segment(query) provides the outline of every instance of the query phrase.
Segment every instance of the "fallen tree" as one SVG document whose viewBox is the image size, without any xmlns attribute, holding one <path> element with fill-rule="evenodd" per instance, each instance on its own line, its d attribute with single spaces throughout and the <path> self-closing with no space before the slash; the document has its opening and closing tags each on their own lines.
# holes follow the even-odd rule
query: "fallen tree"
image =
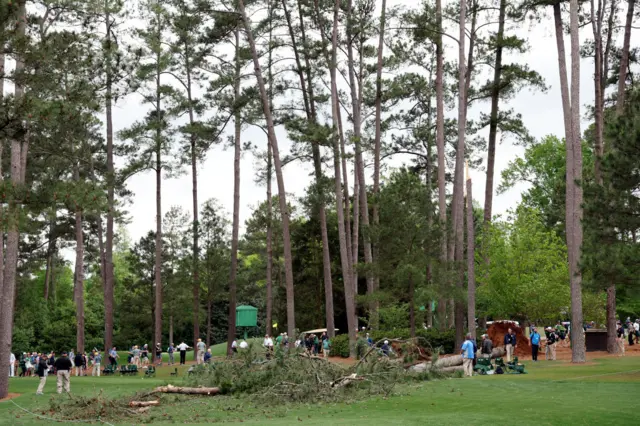
<svg viewBox="0 0 640 426">
<path fill-rule="evenodd" d="M 156 406 L 160 404 L 160 401 L 156 400 L 152 401 L 133 401 L 129 402 L 129 406 L 132 407 L 145 407 Z"/>
<path fill-rule="evenodd" d="M 220 393 L 220 388 L 216 387 L 178 387 L 170 385 L 155 388 L 154 393 L 171 393 L 176 394 L 199 395 L 203 395 L 214 396 Z"/>
<path fill-rule="evenodd" d="M 438 359 L 433 366 L 436 369 L 440 369 L 445 372 L 456 371 L 458 370 L 454 367 L 461 367 L 463 364 L 463 360 L 462 355 L 458 355 L 454 356 L 448 357 Z M 426 371 L 432 369 L 432 363 L 428 362 L 412 365 L 409 369 L 409 371 L 416 372 L 421 372 Z M 506 353 L 504 348 L 499 347 L 492 350 L 491 358 L 496 358 L 500 357 L 505 356 Z M 448 370 L 449 368 L 453 368 L 453 370 Z"/>
</svg>

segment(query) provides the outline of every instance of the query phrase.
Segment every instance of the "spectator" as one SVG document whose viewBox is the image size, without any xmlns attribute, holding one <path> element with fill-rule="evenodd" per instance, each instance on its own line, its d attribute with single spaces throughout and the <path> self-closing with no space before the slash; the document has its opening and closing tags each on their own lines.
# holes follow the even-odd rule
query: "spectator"
<svg viewBox="0 0 640 426">
<path fill-rule="evenodd" d="M 76 354 L 73 360 L 74 361 L 75 369 L 75 373 L 76 377 L 84 375 L 83 374 L 83 362 L 82 355 L 83 354 L 80 353 Z"/>
<path fill-rule="evenodd" d="M 206 346 L 202 339 L 198 339 L 196 347 L 197 351 L 197 364 L 203 364 L 204 362 L 204 355 L 206 350 L 205 349 Z"/>
<path fill-rule="evenodd" d="M 482 343 L 481 351 L 482 355 L 486 358 L 491 358 L 493 346 L 491 339 L 489 339 L 487 334 L 485 334 L 481 337 L 483 338 Z"/>
<path fill-rule="evenodd" d="M 188 348 L 190 348 L 184 341 L 179 345 L 177 347 L 178 351 L 179 349 L 180 355 L 180 365 L 185 365 L 186 361 L 186 352 Z"/>
<path fill-rule="evenodd" d="M 331 343 L 329 338 L 327 337 L 329 336 L 323 336 L 325 337 L 322 342 L 323 351 L 323 355 L 324 359 L 328 359 L 330 353 Z"/>
<path fill-rule="evenodd" d="M 109 360 L 111 365 L 116 366 L 117 366 L 117 360 L 119 357 L 115 346 L 114 346 L 109 353 Z"/>
<path fill-rule="evenodd" d="M 14 353 L 12 351 L 10 354 L 10 366 L 9 377 L 15 377 L 16 358 Z"/>
<path fill-rule="evenodd" d="M 238 344 L 236 339 L 234 339 L 231 346 L 232 351 L 235 355 L 238 351 Z"/>
<path fill-rule="evenodd" d="M 56 371 L 57 377 L 57 393 L 61 394 L 64 388 L 65 393 L 70 393 L 70 371 L 72 367 L 71 361 L 69 359 L 66 352 L 63 352 L 61 357 L 55 361 L 54 367 Z"/>
<path fill-rule="evenodd" d="M 507 362 L 511 362 L 514 352 L 517 346 L 517 342 L 515 334 L 511 328 L 509 328 L 507 333 L 504 338 L 504 342 Z"/>
<path fill-rule="evenodd" d="M 131 351 L 132 355 L 132 360 L 133 364 L 137 366 L 139 368 L 141 367 L 140 356 L 141 352 L 138 346 L 136 344 Z"/>
<path fill-rule="evenodd" d="M 48 370 L 47 359 L 44 357 L 39 357 L 37 369 L 37 373 L 39 377 L 39 384 L 35 395 L 43 395 L 43 392 L 46 382 Z"/>
<path fill-rule="evenodd" d="M 100 377 L 101 370 L 100 369 L 102 358 L 101 353 L 97 351 L 93 353 L 93 363 L 92 376 L 95 376 Z"/>
<path fill-rule="evenodd" d="M 247 342 L 243 339 L 240 344 L 240 346 L 239 344 L 240 349 L 248 349 L 249 346 Z"/>
<path fill-rule="evenodd" d="M 170 343 L 170 344 L 167 351 L 168 352 L 169 360 L 169 365 L 173 365 L 175 362 L 174 358 L 174 354 L 175 350 L 174 343 Z"/>
<path fill-rule="evenodd" d="M 390 348 L 388 340 L 385 340 L 381 348 L 382 352 L 384 356 L 388 357 L 390 352 Z"/>
<path fill-rule="evenodd" d="M 541 336 L 540 335 L 535 327 L 532 327 L 530 336 L 530 340 L 532 348 L 532 360 L 537 363 L 538 357 L 538 353 Z"/>
<path fill-rule="evenodd" d="M 463 364 L 464 372 L 465 376 L 473 376 L 473 360 L 475 359 L 474 344 L 472 340 L 471 334 L 467 334 L 466 339 L 463 344 L 461 348 L 461 353 L 463 360 Z"/>
<path fill-rule="evenodd" d="M 204 354 L 203 358 L 203 362 L 209 364 L 212 357 L 211 349 L 209 348 Z"/>
<path fill-rule="evenodd" d="M 162 348 L 160 343 L 159 342 L 156 344 L 155 351 L 155 357 L 157 365 L 161 366 L 162 364 Z"/>
</svg>

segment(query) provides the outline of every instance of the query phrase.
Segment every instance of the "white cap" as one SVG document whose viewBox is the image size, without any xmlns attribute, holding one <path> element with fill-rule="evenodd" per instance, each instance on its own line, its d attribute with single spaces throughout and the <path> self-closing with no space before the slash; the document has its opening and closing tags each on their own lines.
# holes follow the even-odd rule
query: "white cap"
<svg viewBox="0 0 640 426">
<path fill-rule="evenodd" d="M 385 339 L 384 344 L 388 344 L 389 343 L 387 339 L 386 341 Z"/>
</svg>

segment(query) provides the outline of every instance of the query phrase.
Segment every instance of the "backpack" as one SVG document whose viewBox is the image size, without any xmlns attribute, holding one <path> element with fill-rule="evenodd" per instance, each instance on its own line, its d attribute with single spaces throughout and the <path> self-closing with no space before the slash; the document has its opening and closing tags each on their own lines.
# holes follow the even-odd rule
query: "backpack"
<svg viewBox="0 0 640 426">
<path fill-rule="evenodd" d="M 495 371 L 495 374 L 504 374 L 504 373 L 503 369 L 499 366 L 498 366 Z"/>
</svg>

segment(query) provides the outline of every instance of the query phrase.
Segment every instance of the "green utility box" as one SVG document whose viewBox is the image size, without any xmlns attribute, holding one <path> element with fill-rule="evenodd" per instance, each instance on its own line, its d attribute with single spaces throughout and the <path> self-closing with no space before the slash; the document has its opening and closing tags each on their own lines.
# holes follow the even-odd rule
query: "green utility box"
<svg viewBox="0 0 640 426">
<path fill-rule="evenodd" d="M 257 327 L 257 313 L 258 309 L 254 307 L 244 305 L 246 306 L 237 306 L 236 311 L 236 327 Z"/>
</svg>

